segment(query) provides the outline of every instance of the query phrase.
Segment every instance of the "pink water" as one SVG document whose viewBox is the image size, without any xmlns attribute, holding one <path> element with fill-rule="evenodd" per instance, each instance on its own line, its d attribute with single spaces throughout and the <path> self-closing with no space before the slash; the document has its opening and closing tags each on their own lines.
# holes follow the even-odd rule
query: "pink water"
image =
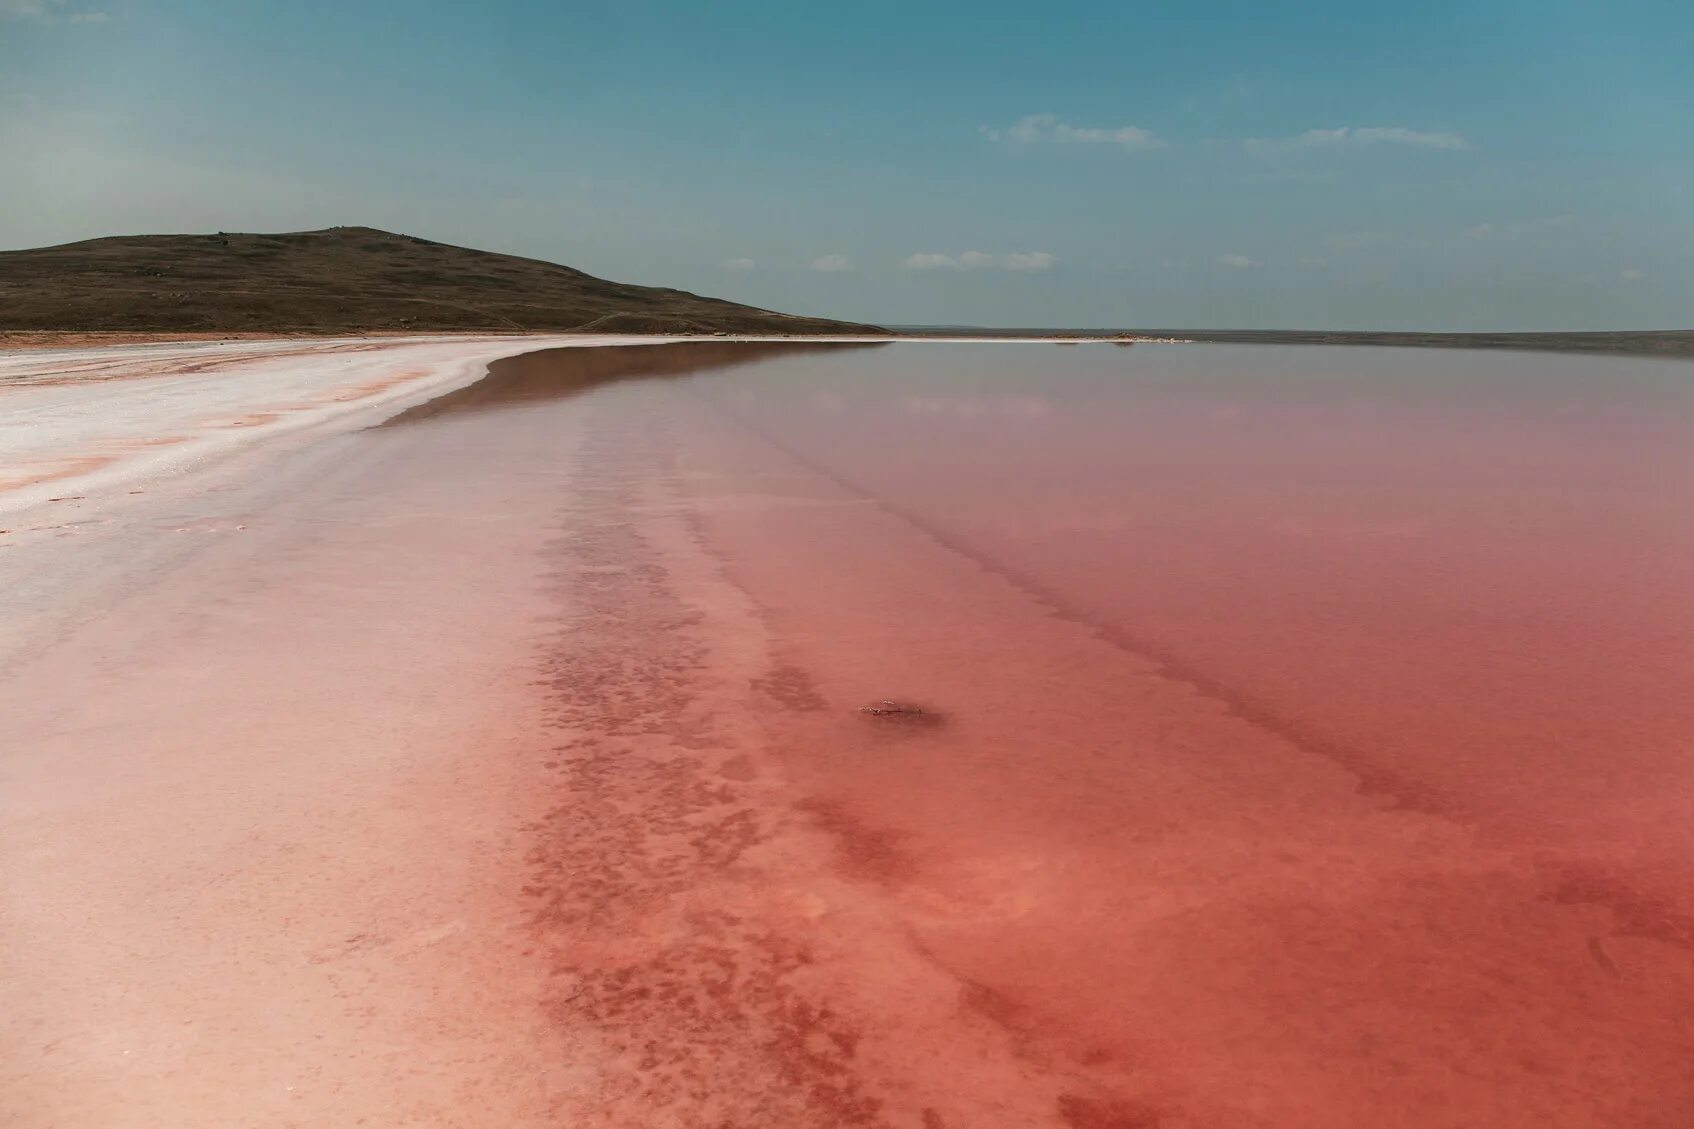
<svg viewBox="0 0 1694 1129">
<path fill-rule="evenodd" d="M 1694 780 L 1694 416 L 1694 369 L 1676 362 L 1503 353 L 1196 347 L 1135 350 L 910 346 L 880 352 L 825 355 L 695 383 L 694 391 L 812 468 L 897 514 L 1256 723 L 1348 768 L 1397 806 L 1459 818 L 1499 842 L 1562 849 L 1590 840 L 1645 866 L 1694 858 L 1688 787 Z M 1694 942 L 1686 924 L 1665 919 L 1654 928 Z"/>
<path fill-rule="evenodd" d="M 608 1123 L 1138 1127 L 1689 1126 L 1694 1112 L 1694 466 L 1694 369 L 1674 362 L 1529 354 L 1345 349 L 901 344 L 882 348 L 699 354 L 715 371 L 687 375 L 687 346 L 659 346 L 629 379 L 549 402 L 547 374 L 580 391 L 564 353 L 530 359 L 458 406 L 586 418 L 585 502 L 561 536 L 561 607 L 576 608 L 544 669 L 567 723 L 602 735 L 563 749 L 564 800 L 538 872 L 573 993 L 556 1005 L 632 1064 Z M 858 708 L 885 698 L 925 713 L 876 716 Z"/>
</svg>

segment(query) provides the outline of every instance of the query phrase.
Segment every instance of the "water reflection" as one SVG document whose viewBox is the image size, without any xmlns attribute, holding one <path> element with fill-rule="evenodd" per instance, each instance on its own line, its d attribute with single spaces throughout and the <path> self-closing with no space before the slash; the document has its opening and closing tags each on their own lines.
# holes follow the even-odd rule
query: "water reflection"
<svg viewBox="0 0 1694 1129">
<path fill-rule="evenodd" d="M 563 347 L 536 351 L 494 361 L 484 379 L 407 410 L 382 423 L 384 427 L 421 422 L 465 412 L 478 412 L 566 398 L 612 382 L 688 375 L 768 363 L 772 361 L 825 352 L 872 350 L 884 347 L 886 342 L 823 343 L 778 341 L 764 342 L 686 342 L 612 347 Z"/>
</svg>

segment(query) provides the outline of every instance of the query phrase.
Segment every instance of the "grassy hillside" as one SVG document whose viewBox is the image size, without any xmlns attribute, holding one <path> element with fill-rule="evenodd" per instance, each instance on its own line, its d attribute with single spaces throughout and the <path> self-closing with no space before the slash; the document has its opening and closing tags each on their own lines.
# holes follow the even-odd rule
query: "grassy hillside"
<svg viewBox="0 0 1694 1129">
<path fill-rule="evenodd" d="M 675 290 L 613 283 L 558 264 L 436 243 L 368 228 L 344 227 L 320 231 L 278 234 L 154 235 L 104 238 L 45 248 L 0 252 L 0 330 L 92 332 L 246 332 L 341 333 L 365 331 L 563 331 L 653 333 L 835 334 L 880 332 L 874 327 L 782 314 Z"/>
</svg>

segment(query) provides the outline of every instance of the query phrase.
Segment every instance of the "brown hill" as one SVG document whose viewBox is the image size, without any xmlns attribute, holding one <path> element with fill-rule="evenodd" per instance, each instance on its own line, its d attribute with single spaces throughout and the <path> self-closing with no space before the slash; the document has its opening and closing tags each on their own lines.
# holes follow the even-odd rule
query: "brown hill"
<svg viewBox="0 0 1694 1129">
<path fill-rule="evenodd" d="M 875 327 L 778 313 L 676 290 L 615 283 L 554 263 L 447 245 L 369 228 L 339 227 L 321 231 L 275 234 L 156 235 L 102 238 L 45 248 L 0 252 L 0 330 L 87 332 L 229 332 L 338 333 L 369 331 L 569 331 L 642 333 L 870 334 L 883 332 Z"/>
</svg>

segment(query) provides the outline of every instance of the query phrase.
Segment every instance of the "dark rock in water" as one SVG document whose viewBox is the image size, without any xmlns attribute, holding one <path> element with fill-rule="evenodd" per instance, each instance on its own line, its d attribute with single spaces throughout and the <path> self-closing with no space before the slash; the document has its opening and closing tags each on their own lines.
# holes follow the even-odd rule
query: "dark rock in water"
<svg viewBox="0 0 1694 1129">
<path fill-rule="evenodd" d="M 887 700 L 882 700 L 875 703 L 860 707 L 860 712 L 871 716 L 893 721 L 931 725 L 940 724 L 940 716 L 934 712 L 915 705 Z"/>
</svg>

